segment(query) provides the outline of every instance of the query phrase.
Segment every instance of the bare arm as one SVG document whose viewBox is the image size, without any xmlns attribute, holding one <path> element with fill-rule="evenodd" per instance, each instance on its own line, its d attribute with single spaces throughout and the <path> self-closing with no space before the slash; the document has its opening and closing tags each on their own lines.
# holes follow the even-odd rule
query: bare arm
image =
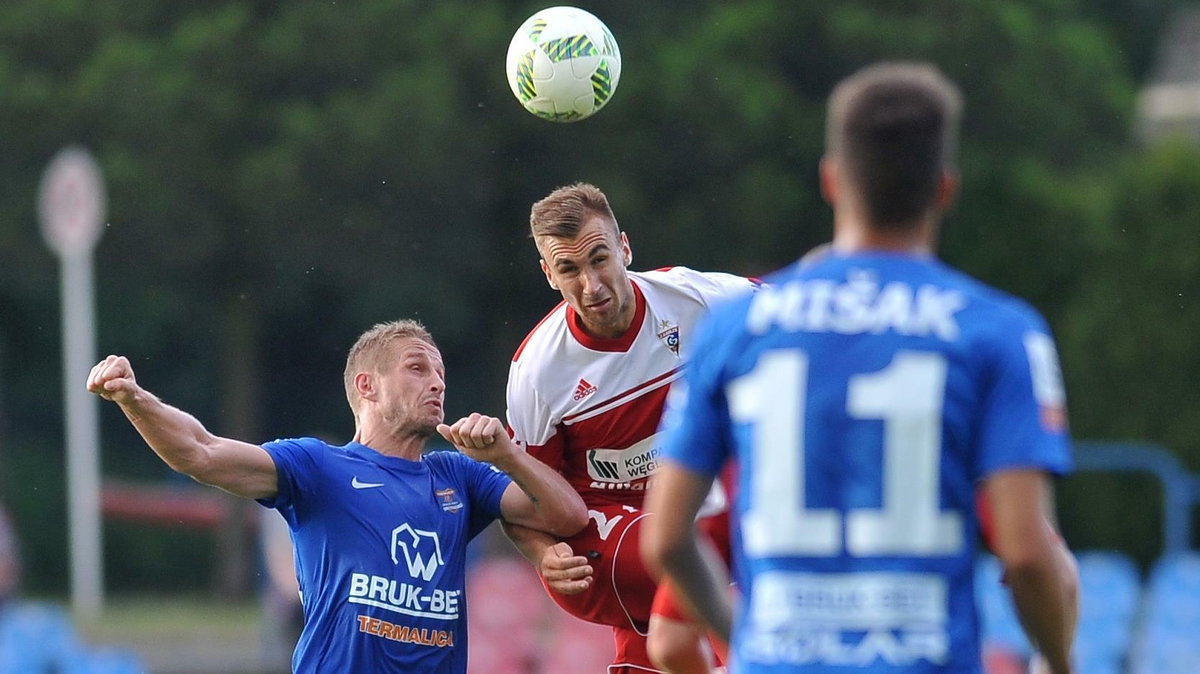
<svg viewBox="0 0 1200 674">
<path fill-rule="evenodd" d="M 1049 479 L 1043 472 L 1035 470 L 1012 470 L 998 473 L 988 479 L 985 488 L 992 508 L 995 530 L 995 552 L 1004 565 L 1006 580 L 1011 590 L 1020 620 L 1031 641 L 1044 658 L 1049 670 L 1055 674 L 1070 674 L 1070 655 L 1078 614 L 1078 578 L 1074 558 L 1050 525 L 1053 497 Z"/>
<path fill-rule="evenodd" d="M 531 564 L 538 565 L 547 551 L 557 542 L 557 538 L 540 531 L 517 525 L 507 521 L 502 521 L 501 525 L 504 532 L 514 546 Z"/>
<path fill-rule="evenodd" d="M 93 367 L 87 382 L 87 390 L 117 404 L 150 447 L 169 467 L 202 483 L 218 487 L 238 496 L 249 498 L 270 498 L 278 493 L 277 471 L 269 454 L 260 446 L 214 435 L 190 414 L 166 404 L 137 384 L 131 365 L 126 357 L 110 355 Z"/>
<path fill-rule="evenodd" d="M 672 463 L 667 463 L 657 470 L 654 485 L 647 493 L 646 510 L 654 515 L 646 519 L 641 537 L 641 549 L 644 560 L 653 573 L 659 571 L 676 585 L 679 595 L 712 630 L 719 638 L 728 643 L 732 624 L 732 607 L 728 592 L 729 578 L 723 563 L 710 546 L 701 543 L 695 523 L 695 517 L 711 486 L 712 479 Z"/>
<path fill-rule="evenodd" d="M 513 482 L 503 494 L 500 505 L 503 519 L 508 522 L 558 536 L 570 536 L 581 530 L 587 523 L 587 511 L 580 496 L 560 474 L 518 448 L 508 435 L 499 419 L 474 413 L 450 426 L 439 425 L 438 430 L 441 435 L 473 459 L 490 463 L 510 476 Z"/>
<path fill-rule="evenodd" d="M 504 533 L 527 560 L 536 567 L 540 575 L 551 590 L 566 595 L 578 594 L 588 589 L 593 581 L 593 570 L 587 558 L 581 555 L 576 555 L 570 545 L 564 541 L 560 541 L 540 531 L 505 522 L 501 522 Z"/>
</svg>

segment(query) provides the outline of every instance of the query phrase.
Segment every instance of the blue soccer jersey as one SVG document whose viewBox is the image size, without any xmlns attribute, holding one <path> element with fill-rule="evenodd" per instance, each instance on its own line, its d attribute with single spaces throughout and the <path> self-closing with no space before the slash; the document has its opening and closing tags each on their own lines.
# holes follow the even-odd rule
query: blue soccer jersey
<svg viewBox="0 0 1200 674">
<path fill-rule="evenodd" d="M 715 309 L 697 337 L 682 402 L 665 416 L 666 460 L 715 476 L 729 457 L 740 467 L 735 510 L 733 574 L 743 593 L 735 625 L 733 671 L 756 674 L 802 671 L 811 674 L 842 672 L 979 674 L 982 666 L 972 579 L 978 533 L 974 494 L 981 480 L 1000 470 L 1029 467 L 1062 474 L 1071 468 L 1063 388 L 1054 343 L 1042 318 L 1031 307 L 927 257 L 874 253 L 845 256 L 833 254 L 808 266 L 793 265 L 768 279 L 769 288 Z"/>
<path fill-rule="evenodd" d="M 293 670 L 300 673 L 333 672 L 430 672 L 458 674 L 466 673 L 467 649 L 465 590 L 465 551 L 468 541 L 500 514 L 500 498 L 511 481 L 505 474 L 456 452 L 433 452 L 416 461 L 386 456 L 355 442 L 339 448 L 312 438 L 273 441 L 265 445 L 278 470 L 279 495 L 259 502 L 280 512 L 290 527 L 305 618 L 303 630 L 293 657 Z"/>
</svg>

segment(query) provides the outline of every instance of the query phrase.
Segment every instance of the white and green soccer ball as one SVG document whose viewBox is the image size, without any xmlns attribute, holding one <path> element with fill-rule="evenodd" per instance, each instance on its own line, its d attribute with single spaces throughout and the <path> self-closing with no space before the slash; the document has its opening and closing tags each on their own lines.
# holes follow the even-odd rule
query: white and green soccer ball
<svg viewBox="0 0 1200 674">
<path fill-rule="evenodd" d="M 546 8 L 534 14 L 523 23 L 512 38 L 506 60 L 507 77 L 513 94 L 528 111 L 541 118 L 558 122 L 572 122 L 584 119 L 599 111 L 610 99 L 617 86 L 621 70 L 620 52 L 612 33 L 596 16 L 584 10 L 567 6 Z"/>
</svg>

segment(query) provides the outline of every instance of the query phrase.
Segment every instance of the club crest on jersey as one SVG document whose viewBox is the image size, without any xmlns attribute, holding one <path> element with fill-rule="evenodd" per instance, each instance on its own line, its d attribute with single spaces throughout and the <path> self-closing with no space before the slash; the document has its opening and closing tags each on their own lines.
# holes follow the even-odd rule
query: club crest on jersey
<svg viewBox="0 0 1200 674">
<path fill-rule="evenodd" d="M 671 324 L 669 320 L 664 319 L 659 322 L 659 329 L 656 335 L 674 355 L 678 356 L 680 343 L 679 330 L 678 326 Z"/>
<path fill-rule="evenodd" d="M 579 401 L 588 396 L 593 394 L 597 391 L 597 387 L 590 383 L 586 380 L 581 378 L 578 383 L 573 394 L 573 401 Z"/>
<path fill-rule="evenodd" d="M 435 491 L 435 495 L 439 499 L 441 508 L 444 512 L 455 513 L 462 509 L 463 505 L 453 488 L 440 489 Z"/>
</svg>

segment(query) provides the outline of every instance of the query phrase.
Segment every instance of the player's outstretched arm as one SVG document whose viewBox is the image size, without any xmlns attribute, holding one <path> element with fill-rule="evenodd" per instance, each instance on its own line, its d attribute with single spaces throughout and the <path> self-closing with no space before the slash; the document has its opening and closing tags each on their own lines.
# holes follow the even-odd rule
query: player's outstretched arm
<svg viewBox="0 0 1200 674">
<path fill-rule="evenodd" d="M 1053 500 L 1049 478 L 1040 470 L 1010 470 L 1000 472 L 987 479 L 985 490 L 993 512 L 995 552 L 1004 566 L 1006 581 L 1010 588 L 1022 624 L 1031 641 L 1044 659 L 1044 663 L 1052 674 L 1067 674 L 1071 673 L 1070 656 L 1078 614 L 1078 576 L 1074 558 L 1048 522 Z"/>
<path fill-rule="evenodd" d="M 729 579 L 725 566 L 711 546 L 701 544 L 696 527 L 695 517 L 711 486 L 712 478 L 700 475 L 677 464 L 668 462 L 656 472 L 654 485 L 647 493 L 646 510 L 653 515 L 645 520 L 640 540 L 643 559 L 652 572 L 660 572 L 675 584 L 679 595 L 722 641 L 728 644 L 732 623 L 732 607 L 728 593 Z"/>
<path fill-rule="evenodd" d="M 236 495 L 248 498 L 268 498 L 276 495 L 278 490 L 277 472 L 271 456 L 260 446 L 214 435 L 192 416 L 165 403 L 138 385 L 130 363 L 126 357 L 110 355 L 91 369 L 87 382 L 87 389 L 105 399 L 116 403 L 150 447 L 169 467 L 202 483 L 218 487 Z"/>
<path fill-rule="evenodd" d="M 508 435 L 502 422 L 497 418 L 473 413 L 449 426 L 442 424 L 438 426 L 439 433 L 461 451 L 475 460 L 488 462 L 510 476 L 513 482 L 501 497 L 501 514 L 505 521 L 559 536 L 572 536 L 586 525 L 588 518 L 586 508 L 580 496 L 560 474 L 518 448 Z"/>
</svg>

